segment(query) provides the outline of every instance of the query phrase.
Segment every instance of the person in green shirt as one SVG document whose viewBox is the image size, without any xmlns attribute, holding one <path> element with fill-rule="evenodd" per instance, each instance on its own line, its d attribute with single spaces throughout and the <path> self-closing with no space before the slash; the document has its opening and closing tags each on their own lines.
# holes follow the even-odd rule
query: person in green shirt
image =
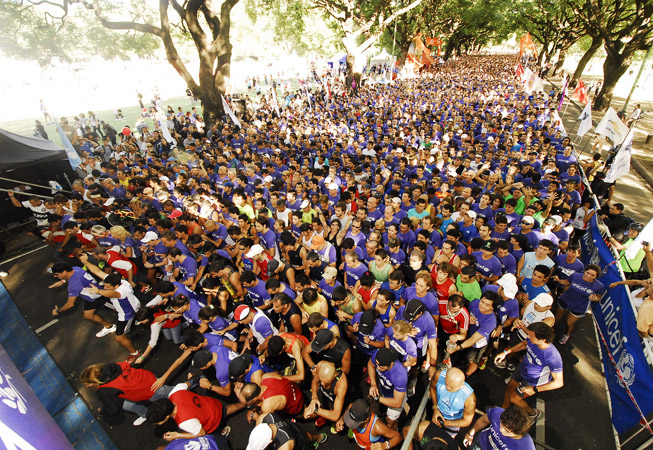
<svg viewBox="0 0 653 450">
<path fill-rule="evenodd" d="M 523 186 L 523 183 L 515 183 L 510 185 L 503 189 L 502 193 L 504 196 L 504 201 L 514 197 L 517 201 L 517 205 L 514 211 L 523 216 L 526 206 L 528 205 L 533 201 L 533 197 L 535 190 L 532 188 Z M 512 194 L 507 194 L 510 192 Z"/>
<path fill-rule="evenodd" d="M 417 200 L 416 206 L 408 211 L 408 218 L 412 218 L 415 217 L 419 219 L 429 216 L 429 212 L 425 210 L 427 203 L 425 199 L 421 198 Z"/>
<path fill-rule="evenodd" d="M 235 192 L 233 195 L 232 200 L 234 204 L 238 209 L 241 214 L 246 214 L 250 220 L 256 218 L 254 210 L 252 206 L 246 202 L 246 195 L 242 192 Z"/>
<path fill-rule="evenodd" d="M 641 247 L 633 258 L 628 258 L 625 251 L 632 245 L 639 234 L 644 228 L 643 223 L 635 222 L 628 225 L 628 239 L 622 244 L 615 239 L 611 237 L 610 241 L 615 248 L 620 252 L 620 259 L 619 261 L 626 277 L 630 279 L 635 277 L 635 276 L 639 271 L 646 255 L 644 249 Z"/>
<path fill-rule="evenodd" d="M 476 268 L 470 265 L 462 268 L 460 273 L 457 277 L 456 282 L 456 286 L 458 290 L 458 294 L 461 295 L 470 302 L 481 298 L 482 293 L 480 285 L 476 279 Z"/>
<path fill-rule="evenodd" d="M 309 200 L 304 200 L 300 206 L 300 211 L 302 214 L 302 222 L 305 223 L 312 224 L 313 217 L 318 217 L 318 213 L 312 206 Z"/>
</svg>

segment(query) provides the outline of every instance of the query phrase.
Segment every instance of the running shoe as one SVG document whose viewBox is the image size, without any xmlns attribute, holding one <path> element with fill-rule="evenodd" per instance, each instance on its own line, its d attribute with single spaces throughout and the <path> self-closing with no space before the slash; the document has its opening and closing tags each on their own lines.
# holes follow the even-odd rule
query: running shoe
<svg viewBox="0 0 653 450">
<path fill-rule="evenodd" d="M 109 328 L 102 328 L 102 330 L 97 333 L 96 332 L 96 337 L 100 338 L 105 336 L 116 331 L 117 328 L 115 324 L 114 324 Z"/>
<path fill-rule="evenodd" d="M 139 417 L 133 422 L 133 426 L 139 426 L 146 422 L 146 418 L 144 417 Z"/>
<path fill-rule="evenodd" d="M 318 448 L 321 444 L 325 443 L 328 438 L 328 437 L 327 433 L 321 433 L 320 436 L 319 440 L 313 443 L 313 448 Z"/>
<path fill-rule="evenodd" d="M 499 362 L 495 362 L 495 367 L 497 367 L 499 369 L 505 369 L 507 365 L 505 360 Z"/>
<path fill-rule="evenodd" d="M 318 417 L 315 421 L 314 423 L 316 427 L 316 428 L 320 428 L 326 424 L 327 422 L 327 420 L 323 417 Z"/>
<path fill-rule="evenodd" d="M 416 386 L 417 380 L 417 378 L 413 378 L 409 380 L 407 388 L 407 393 L 408 397 L 411 397 L 415 395 Z"/>
<path fill-rule="evenodd" d="M 559 344 L 564 345 L 568 342 L 570 336 L 568 334 L 564 334 L 559 340 Z"/>
<path fill-rule="evenodd" d="M 227 437 L 228 437 L 231 431 L 231 427 L 228 425 L 227 424 L 220 432 L 222 436 Z"/>
<path fill-rule="evenodd" d="M 483 357 L 480 361 L 478 366 L 479 370 L 483 370 L 486 368 L 487 360 L 488 362 L 488 357 Z"/>
<path fill-rule="evenodd" d="M 542 415 L 542 411 L 536 408 L 534 414 L 528 415 L 530 423 L 532 426 Z"/>
</svg>

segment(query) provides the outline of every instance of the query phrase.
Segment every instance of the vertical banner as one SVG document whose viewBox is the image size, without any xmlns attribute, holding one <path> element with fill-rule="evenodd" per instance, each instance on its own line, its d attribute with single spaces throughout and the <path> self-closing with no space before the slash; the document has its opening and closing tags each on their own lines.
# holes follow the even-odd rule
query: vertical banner
<svg viewBox="0 0 653 450">
<path fill-rule="evenodd" d="M 72 446 L 26 382 L 3 348 L 0 345 L 0 449 L 17 450 L 39 450 L 43 449 L 54 450 L 72 450 Z"/>
<path fill-rule="evenodd" d="M 618 286 L 613 289 L 607 289 L 604 295 L 599 302 L 592 302 L 592 309 L 598 329 L 599 339 L 603 356 L 602 360 L 612 408 L 612 423 L 619 434 L 627 432 L 653 411 L 653 369 L 649 366 L 644 354 L 636 325 L 636 317 L 625 286 Z M 615 258 L 605 241 L 598 227 L 596 216 L 591 219 L 589 228 L 582 240 L 583 254 L 582 259 L 585 264 L 598 264 L 604 273 L 598 279 L 606 286 L 623 279 L 615 263 Z"/>
<path fill-rule="evenodd" d="M 80 157 L 63 130 L 59 122 L 55 116 L 54 120 L 59 135 L 65 150 L 70 163 L 73 169 L 76 169 L 82 162 Z"/>
</svg>

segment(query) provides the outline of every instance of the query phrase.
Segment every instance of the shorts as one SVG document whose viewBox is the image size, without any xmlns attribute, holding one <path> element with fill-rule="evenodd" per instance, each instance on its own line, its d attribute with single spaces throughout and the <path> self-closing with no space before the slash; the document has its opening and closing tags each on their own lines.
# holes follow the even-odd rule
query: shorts
<svg viewBox="0 0 653 450">
<path fill-rule="evenodd" d="M 95 301 L 90 301 L 83 299 L 84 304 L 83 305 L 83 309 L 84 311 L 95 310 L 103 306 L 108 300 L 106 297 L 101 296 L 94 300 Z"/>
<path fill-rule="evenodd" d="M 570 310 L 568 306 L 563 301 L 559 299 L 558 302 L 558 307 L 569 312 L 569 313 L 575 317 L 580 318 L 584 317 L 587 313 L 587 309 L 586 309 L 582 312 L 577 312 Z"/>
<path fill-rule="evenodd" d="M 481 361 L 480 360 L 485 352 L 487 345 L 480 348 L 477 348 L 471 347 L 466 350 L 465 356 L 467 361 L 470 362 L 477 364 Z"/>
<path fill-rule="evenodd" d="M 406 397 L 405 396 L 404 402 L 401 407 L 395 408 L 387 408 L 386 417 L 389 420 L 397 421 L 401 415 L 404 409 L 403 407 L 406 401 Z"/>
<path fill-rule="evenodd" d="M 116 324 L 116 330 L 115 334 L 116 336 L 120 336 L 125 334 L 129 332 L 134 319 L 132 318 L 125 321 L 122 321 L 118 320 Z"/>
</svg>

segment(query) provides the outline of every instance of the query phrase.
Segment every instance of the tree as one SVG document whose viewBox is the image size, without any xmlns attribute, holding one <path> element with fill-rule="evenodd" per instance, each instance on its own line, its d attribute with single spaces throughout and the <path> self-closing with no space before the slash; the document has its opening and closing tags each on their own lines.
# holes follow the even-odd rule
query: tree
<svg viewBox="0 0 653 450">
<path fill-rule="evenodd" d="M 220 4 L 209 0 L 184 0 L 182 4 L 175 0 L 158 0 L 158 13 L 152 14 L 136 0 L 131 5 L 137 9 L 126 11 L 124 7 L 119 9 L 107 2 L 83 0 L 65 0 L 61 3 L 46 2 L 38 0 L 27 0 L 35 7 L 45 2 L 51 7 L 56 6 L 62 14 L 55 15 L 47 11 L 45 17 L 54 22 L 59 21 L 64 24 L 75 5 L 81 5 L 86 10 L 91 12 L 103 27 L 112 30 L 124 30 L 158 38 L 163 44 L 168 61 L 185 81 L 188 87 L 201 100 L 205 122 L 210 126 L 224 115 L 221 97 L 225 92 L 226 84 L 230 74 L 232 47 L 230 42 L 231 10 L 240 0 L 223 0 Z M 197 80 L 186 66 L 177 48 L 189 37 L 192 41 L 198 54 L 199 66 Z M 171 20 L 170 15 L 171 10 L 176 16 L 177 20 Z M 128 20 L 123 17 L 129 15 Z"/>
<path fill-rule="evenodd" d="M 568 4 L 551 0 L 532 0 L 519 3 L 514 15 L 514 20 L 523 30 L 528 31 L 535 40 L 539 42 L 542 47 L 539 59 L 545 58 L 549 61 L 556 52 L 561 51 L 553 74 L 561 68 L 567 51 L 583 34 L 583 30 L 574 14 L 574 10 Z"/>
<path fill-rule="evenodd" d="M 576 86 L 584 71 L 587 65 L 592 58 L 601 46 L 603 42 L 602 36 L 597 35 L 591 38 L 591 42 L 588 48 L 583 55 L 579 61 L 572 77 L 570 81 L 570 86 Z"/>
<path fill-rule="evenodd" d="M 438 19 L 433 23 L 433 28 L 439 30 L 447 36 L 443 59 L 448 60 L 451 56 L 465 53 L 471 50 L 478 49 L 494 40 L 501 40 L 507 37 L 513 31 L 512 22 L 505 12 L 510 10 L 510 3 L 506 0 L 449 0 L 439 9 L 437 15 Z"/>
<path fill-rule="evenodd" d="M 606 110 L 610 105 L 616 84 L 628 68 L 636 51 L 647 49 L 653 42 L 653 2 L 649 0 L 579 0 L 583 3 L 574 5 L 585 29 L 592 38 L 602 39 L 607 55 L 603 65 L 604 73 L 604 80 L 602 88 L 595 100 L 594 108 L 598 110 Z M 567 0 L 573 2 L 576 0 Z"/>
<path fill-rule="evenodd" d="M 394 23 L 389 25 L 380 37 L 379 42 L 389 53 L 393 53 L 401 62 L 405 60 L 410 46 L 414 41 L 417 36 L 421 33 L 423 37 L 431 35 L 433 31 L 431 28 L 435 20 L 438 9 L 441 4 L 433 1 L 420 3 L 420 5 L 403 15 L 400 19 L 395 19 Z"/>
<path fill-rule="evenodd" d="M 23 60 L 34 60 L 45 68 L 57 60 L 68 63 L 83 60 L 90 54 L 98 54 L 108 59 L 129 59 L 130 54 L 141 57 L 147 57 L 160 47 L 160 42 L 153 36 L 129 32 L 117 33 L 103 27 L 87 11 L 80 11 L 74 16 L 62 21 L 54 15 L 33 7 L 27 7 L 18 2 L 8 1 L 0 1 L 0 49 L 7 57 Z"/>
<path fill-rule="evenodd" d="M 354 81 L 358 87 L 363 66 L 363 56 L 379 39 L 386 28 L 396 19 L 419 5 L 423 0 L 400 0 L 396 1 L 390 0 L 309 0 L 312 4 L 326 12 L 337 24 L 341 35 L 341 41 L 347 53 L 346 62 L 347 68 L 346 85 L 351 86 Z"/>
</svg>

